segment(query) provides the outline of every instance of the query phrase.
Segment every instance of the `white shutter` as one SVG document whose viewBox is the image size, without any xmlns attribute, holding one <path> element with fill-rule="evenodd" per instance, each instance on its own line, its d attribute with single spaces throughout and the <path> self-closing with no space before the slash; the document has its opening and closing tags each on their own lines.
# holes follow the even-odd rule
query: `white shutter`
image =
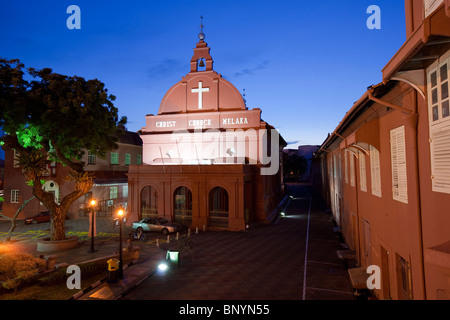
<svg viewBox="0 0 450 320">
<path fill-rule="evenodd" d="M 369 147 L 370 155 L 371 177 L 371 184 L 372 194 L 381 197 L 381 175 L 380 160 L 379 151 L 374 147 L 370 145 Z"/>
<path fill-rule="evenodd" d="M 407 181 L 406 158 L 405 133 L 404 126 L 399 127 L 390 131 L 391 156 L 392 174 L 392 185 L 393 199 L 404 203 L 408 203 L 407 190 Z"/>
<path fill-rule="evenodd" d="M 450 193 L 450 106 L 449 89 L 450 67 L 450 58 L 444 58 L 436 65 L 428 70 L 427 81 L 428 95 L 429 115 L 431 168 L 432 190 L 436 192 Z"/>
<path fill-rule="evenodd" d="M 424 0 L 425 15 L 425 19 L 427 17 L 439 7 L 444 1 L 445 0 Z"/>
<path fill-rule="evenodd" d="M 443 128 L 433 128 L 431 135 L 431 142 L 430 149 L 431 147 L 432 169 L 432 187 L 433 191 L 443 192 L 450 193 L 450 127 Z"/>
<path fill-rule="evenodd" d="M 350 159 L 349 157 L 350 163 L 350 182 L 351 186 L 355 186 L 355 174 L 354 161 L 354 157 L 353 153 L 350 153 Z"/>
<path fill-rule="evenodd" d="M 346 150 L 344 150 L 344 171 L 345 183 L 348 183 L 348 151 Z"/>
<path fill-rule="evenodd" d="M 366 192 L 367 190 L 367 186 L 366 167 L 365 155 L 363 152 L 359 151 L 359 155 L 358 157 L 359 161 L 360 181 L 360 188 L 361 190 Z"/>
</svg>

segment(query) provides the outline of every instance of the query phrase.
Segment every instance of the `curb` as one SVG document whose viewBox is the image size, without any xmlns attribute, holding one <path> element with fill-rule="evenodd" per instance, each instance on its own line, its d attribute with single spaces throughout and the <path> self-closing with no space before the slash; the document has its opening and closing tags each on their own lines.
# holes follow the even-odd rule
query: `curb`
<svg viewBox="0 0 450 320">
<path fill-rule="evenodd" d="M 152 268 L 147 272 L 138 277 L 131 282 L 120 290 L 112 297 L 107 300 L 115 300 L 119 299 L 131 290 L 156 272 L 156 268 Z M 86 288 L 78 292 L 66 300 L 77 300 L 81 297 L 87 294 L 94 289 L 108 281 L 108 275 L 102 279 L 95 282 Z M 123 270 L 124 272 L 131 267 L 136 266 L 143 264 L 152 259 L 152 257 L 148 257 L 147 259 L 140 261 L 132 261 L 124 266 Z"/>
</svg>

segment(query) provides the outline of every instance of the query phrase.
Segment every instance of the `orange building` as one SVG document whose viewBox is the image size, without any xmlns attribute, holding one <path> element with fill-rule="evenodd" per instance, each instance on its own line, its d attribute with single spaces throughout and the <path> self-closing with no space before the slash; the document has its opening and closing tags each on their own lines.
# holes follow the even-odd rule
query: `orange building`
<svg viewBox="0 0 450 320">
<path fill-rule="evenodd" d="M 204 39 L 204 34 L 200 33 L 190 64 L 190 72 L 168 90 L 163 98 L 157 115 L 146 115 L 146 124 L 139 133 L 143 142 L 143 165 L 130 167 L 128 172 L 129 194 L 128 211 L 129 221 L 158 216 L 193 227 L 236 231 L 243 230 L 251 223 L 267 221 L 274 214 L 283 192 L 281 151 L 286 143 L 273 127 L 261 120 L 261 110 L 256 108 L 249 111 L 240 92 L 228 81 L 213 70 L 213 60 L 210 54 L 210 49 Z"/>
<path fill-rule="evenodd" d="M 373 291 L 379 299 L 450 299 L 450 122 L 449 89 L 450 67 L 450 0 L 405 0 L 407 40 L 382 70 L 383 82 L 377 85 L 371 86 L 351 108 L 333 132 L 327 138 L 316 155 L 314 172 L 320 172 L 313 182 L 330 204 L 335 221 L 339 225 L 350 248 L 355 251 L 359 267 L 366 268 L 372 264 L 381 268 L 381 288 Z"/>
</svg>

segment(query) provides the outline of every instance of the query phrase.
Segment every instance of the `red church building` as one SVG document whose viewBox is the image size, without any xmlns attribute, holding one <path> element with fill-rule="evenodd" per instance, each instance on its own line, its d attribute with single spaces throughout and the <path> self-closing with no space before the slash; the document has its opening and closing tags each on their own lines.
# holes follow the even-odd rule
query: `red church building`
<svg viewBox="0 0 450 320">
<path fill-rule="evenodd" d="M 235 231 L 244 230 L 248 224 L 269 221 L 272 214 L 276 215 L 276 208 L 281 199 L 283 192 L 281 151 L 286 143 L 274 128 L 261 119 L 261 110 L 257 108 L 249 110 L 240 92 L 228 81 L 213 70 L 213 60 L 210 54 L 210 49 L 204 39 L 204 34 L 200 33 L 190 64 L 190 72 L 170 88 L 163 97 L 157 115 L 146 115 L 146 125 L 139 131 L 143 144 L 143 165 L 130 165 L 128 174 L 129 194 L 128 209 L 129 221 L 158 216 L 193 227 Z"/>
</svg>

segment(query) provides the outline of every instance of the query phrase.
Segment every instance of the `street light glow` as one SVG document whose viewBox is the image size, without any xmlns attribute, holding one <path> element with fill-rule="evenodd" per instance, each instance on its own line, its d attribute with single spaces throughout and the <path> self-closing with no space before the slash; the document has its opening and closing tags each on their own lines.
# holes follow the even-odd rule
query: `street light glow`
<svg viewBox="0 0 450 320">
<path fill-rule="evenodd" d="M 160 263 L 158 266 L 158 270 L 162 271 L 163 272 L 167 270 L 168 269 L 168 265 L 165 263 Z"/>
<path fill-rule="evenodd" d="M 118 215 L 121 216 L 124 214 L 124 210 L 123 209 L 119 209 L 118 211 Z"/>
<path fill-rule="evenodd" d="M 94 199 L 93 198 L 90 202 L 91 206 L 95 206 L 96 204 L 96 200 Z"/>
</svg>

